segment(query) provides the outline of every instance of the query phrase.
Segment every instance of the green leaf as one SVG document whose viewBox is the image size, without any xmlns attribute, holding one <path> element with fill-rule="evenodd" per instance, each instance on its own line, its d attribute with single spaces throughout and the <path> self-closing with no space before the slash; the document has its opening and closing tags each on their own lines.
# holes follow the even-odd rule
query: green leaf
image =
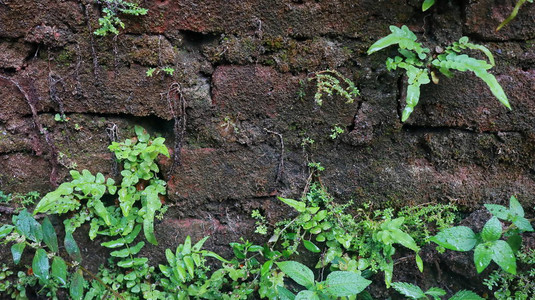
<svg viewBox="0 0 535 300">
<path fill-rule="evenodd" d="M 435 236 L 430 238 L 430 240 L 447 249 L 464 252 L 469 251 L 473 249 L 477 242 L 477 237 L 473 231 L 469 228 L 464 226 L 458 226 L 456 227 L 448 228 L 441 231 Z"/>
<path fill-rule="evenodd" d="M 276 262 L 277 266 L 287 275 L 293 280 L 297 283 L 308 288 L 314 286 L 314 275 L 312 271 L 306 266 L 298 262 L 294 261 L 284 261 L 282 262 Z"/>
<path fill-rule="evenodd" d="M 191 277 L 193 278 L 194 276 L 195 265 L 193 260 L 191 256 L 189 255 L 183 257 L 184 265 L 185 265 L 188 272 Z"/>
<path fill-rule="evenodd" d="M 43 234 L 41 226 L 25 208 L 16 218 L 15 225 L 16 229 L 27 238 L 35 242 L 40 242 L 43 238 Z"/>
<path fill-rule="evenodd" d="M 295 300 L 320 300 L 320 299 L 316 292 L 308 290 L 305 290 L 301 291 L 296 295 Z"/>
<path fill-rule="evenodd" d="M 502 225 L 498 218 L 494 216 L 485 223 L 483 230 L 482 228 L 481 236 L 484 241 L 493 241 L 497 240 L 501 237 L 502 233 Z"/>
<path fill-rule="evenodd" d="M 91 202 L 92 207 L 94 208 L 97 215 L 104 220 L 105 224 L 109 226 L 111 225 L 111 217 L 109 212 L 104 205 L 99 199 L 93 199 Z"/>
<path fill-rule="evenodd" d="M 65 287 L 67 284 L 67 266 L 65 262 L 62 258 L 58 256 L 54 256 L 52 264 L 52 269 L 51 275 L 55 278 L 60 282 L 61 286 Z"/>
<path fill-rule="evenodd" d="M 371 281 L 364 278 L 358 274 L 352 272 L 344 271 L 334 271 L 328 275 L 325 282 L 326 286 L 325 290 L 333 296 L 338 297 L 343 297 L 348 296 L 355 295 L 363 291 L 367 286 L 371 284 Z"/>
<path fill-rule="evenodd" d="M 522 236 L 519 234 L 514 234 L 507 239 L 507 242 L 513 251 L 514 252 L 516 253 L 521 248 L 522 244 Z"/>
<path fill-rule="evenodd" d="M 286 198 L 278 197 L 279 200 L 292 207 L 296 210 L 301 213 L 306 211 L 306 205 L 304 202 Z"/>
<path fill-rule="evenodd" d="M 306 249 L 314 253 L 318 253 L 321 252 L 321 249 L 316 246 L 315 244 L 310 241 L 306 240 L 303 240 L 303 243 Z"/>
<path fill-rule="evenodd" d="M 420 272 L 423 272 L 424 268 L 422 259 L 418 253 L 417 253 L 415 257 L 416 263 L 418 268 Z"/>
<path fill-rule="evenodd" d="M 210 236 L 205 236 L 204 238 L 200 240 L 194 245 L 193 244 L 192 250 L 193 252 L 197 252 L 200 251 L 206 241 Z"/>
<path fill-rule="evenodd" d="M 48 217 L 45 217 L 42 223 L 43 239 L 43 240 L 48 247 L 49 247 L 51 251 L 57 253 L 59 252 L 57 236 L 55 230 Z"/>
<path fill-rule="evenodd" d="M 162 204 L 158 196 L 158 192 L 155 190 L 154 186 L 150 185 L 152 186 L 147 187 L 143 192 L 146 198 L 146 210 L 143 216 L 143 227 L 145 236 L 148 242 L 152 243 L 153 245 L 157 245 L 158 243 L 154 234 L 154 222 L 155 212 L 161 208 Z"/>
<path fill-rule="evenodd" d="M 142 241 L 135 245 L 136 246 L 126 248 L 121 250 L 113 251 L 109 254 L 114 257 L 118 257 L 122 258 L 137 254 L 145 244 L 146 243 Z"/>
<path fill-rule="evenodd" d="M 510 213 L 517 216 L 524 217 L 524 209 L 516 198 L 517 197 L 511 196 L 510 199 L 509 209 Z"/>
<path fill-rule="evenodd" d="M 426 53 L 424 52 L 429 52 L 429 49 L 421 47 L 420 43 L 416 42 L 417 37 L 408 27 L 404 25 L 400 28 L 393 26 L 390 26 L 390 30 L 392 33 L 382 38 L 376 42 L 368 49 L 367 54 L 369 55 L 380 50 L 393 45 L 398 44 L 401 49 L 413 50 L 420 55 Z M 424 55 L 422 59 L 426 59 Z"/>
<path fill-rule="evenodd" d="M 492 254 L 492 260 L 494 261 L 505 271 L 512 274 L 516 274 L 516 261 L 515 256 L 513 251 L 507 242 L 502 240 L 498 240 L 493 242 L 491 248 Z"/>
<path fill-rule="evenodd" d="M 25 242 L 20 242 L 22 243 L 17 243 L 13 245 L 12 244 L 11 251 L 14 263 L 17 264 L 20 262 L 24 248 L 25 248 L 26 244 Z"/>
<path fill-rule="evenodd" d="M 417 245 L 413 238 L 408 234 L 398 229 L 392 229 L 391 231 L 390 229 L 391 237 L 395 243 L 398 243 L 416 252 L 418 252 L 420 249 Z"/>
<path fill-rule="evenodd" d="M 280 300 L 294 300 L 296 296 L 290 291 L 282 286 L 277 286 L 277 292 L 278 290 Z"/>
<path fill-rule="evenodd" d="M 424 0 L 424 2 L 422 4 L 422 11 L 424 11 L 424 12 L 434 5 L 435 1 L 436 0 Z"/>
<path fill-rule="evenodd" d="M 507 97 L 503 89 L 495 77 L 491 74 L 482 69 L 480 70 L 474 70 L 474 73 L 487 84 L 491 91 L 494 96 L 506 107 L 510 110 L 512 109 L 510 105 Z"/>
<path fill-rule="evenodd" d="M 409 283 L 403 282 L 394 282 L 393 284 L 392 282 L 392 287 L 397 291 L 406 297 L 410 298 L 411 299 L 416 299 L 427 298 L 425 294 L 421 289 L 421 288 L 415 285 Z"/>
<path fill-rule="evenodd" d="M 477 245 L 474 251 L 474 263 L 476 267 L 477 272 L 480 273 L 489 265 L 492 259 L 492 250 L 489 246 L 488 243 L 485 243 Z"/>
<path fill-rule="evenodd" d="M 181 253 L 185 255 L 191 253 L 191 237 L 188 235 L 185 240 L 183 246 Z"/>
<path fill-rule="evenodd" d="M 485 299 L 479 296 L 475 293 L 471 291 L 465 290 L 463 290 L 458 292 L 449 299 L 450 300 L 483 300 Z"/>
<path fill-rule="evenodd" d="M 273 264 L 273 260 L 267 260 L 263 265 L 261 269 L 261 275 L 262 277 L 269 273 Z"/>
<path fill-rule="evenodd" d="M 431 287 L 424 293 L 431 296 L 435 298 L 436 299 L 441 299 L 438 297 L 444 296 L 446 295 L 446 291 L 440 288 L 435 287 Z"/>
<path fill-rule="evenodd" d="M 46 283 L 47 282 L 48 282 L 49 277 L 49 273 L 50 267 L 49 262 L 46 251 L 43 249 L 38 249 L 36 252 L 32 262 L 32 267 L 34 275 L 41 281 Z"/>
<path fill-rule="evenodd" d="M 72 234 L 70 231 L 66 231 L 65 236 L 64 242 L 65 248 L 67 252 L 71 257 L 73 259 L 77 262 L 80 263 L 82 259 L 79 247 L 74 239 Z"/>
<path fill-rule="evenodd" d="M 12 231 L 15 227 L 11 225 L 7 224 L 5 224 L 0 227 L 0 239 L 2 239 L 11 233 Z"/>
<path fill-rule="evenodd" d="M 532 232 L 534 230 L 530 222 L 526 218 L 518 216 L 513 216 L 511 221 L 516 227 L 522 231 Z"/>
<path fill-rule="evenodd" d="M 148 258 L 142 257 L 144 258 L 132 258 L 121 261 L 120 261 L 116 264 L 120 267 L 125 268 L 130 268 L 134 266 L 143 265 L 148 261 Z"/>
<path fill-rule="evenodd" d="M 484 205 L 491 214 L 503 220 L 507 220 L 509 215 L 509 210 L 505 207 L 501 205 L 493 204 L 484 204 Z"/>
<path fill-rule="evenodd" d="M 73 300 L 79 300 L 83 299 L 83 289 L 84 281 L 85 281 L 83 277 L 82 270 L 78 269 L 73 275 L 71 278 L 69 292 L 70 295 Z"/>
</svg>

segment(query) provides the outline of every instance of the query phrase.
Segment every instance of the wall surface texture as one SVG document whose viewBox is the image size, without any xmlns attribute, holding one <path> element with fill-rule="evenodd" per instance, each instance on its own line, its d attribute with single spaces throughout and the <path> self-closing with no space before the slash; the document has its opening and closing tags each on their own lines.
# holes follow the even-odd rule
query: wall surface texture
<svg viewBox="0 0 535 300">
<path fill-rule="evenodd" d="M 525 4 L 516 19 L 498 33 L 493 30 L 510 13 L 515 1 L 505 0 L 458 1 L 440 0 L 426 13 L 420 11 L 421 2 L 413 0 L 374 1 L 342 0 L 141 0 L 140 5 L 150 10 L 147 16 L 123 16 L 126 26 L 120 35 L 101 37 L 91 34 L 98 26 L 100 7 L 85 0 L 0 0 L 0 190 L 7 192 L 52 191 L 54 185 L 68 179 L 69 166 L 119 178 L 111 153 L 106 149 L 111 141 L 133 137 L 133 125 L 143 125 L 150 133 L 164 136 L 171 151 L 180 151 L 176 169 L 171 159 L 161 159 L 162 175 L 168 184 L 168 203 L 173 206 L 155 229 L 162 249 L 175 247 L 188 233 L 196 238 L 209 234 L 215 236 L 206 245 L 221 249 L 242 235 L 251 236 L 255 226 L 249 212 L 259 208 L 272 223 L 292 214 L 275 196 L 299 197 L 309 176 L 308 162 L 320 162 L 324 169 L 320 180 L 339 201 L 372 202 L 378 207 L 454 202 L 471 211 L 480 208 L 482 203 L 504 203 L 514 193 L 525 207 L 534 207 L 535 188 L 535 5 Z M 513 111 L 502 107 L 485 84 L 472 73 L 460 73 L 423 87 L 420 102 L 407 122 L 400 123 L 406 85 L 402 72 L 387 72 L 384 59 L 397 53 L 393 47 L 369 56 L 365 53 L 370 44 L 389 33 L 388 25 L 408 25 L 429 48 L 447 45 L 463 36 L 488 47 L 497 59 L 493 72 L 507 94 Z M 299 98 L 300 82 L 311 72 L 334 68 L 355 82 L 362 94 L 350 105 L 340 97 L 326 97 L 321 108 L 313 102 L 314 84 L 305 88 L 306 97 Z M 172 65 L 175 69 L 173 76 L 158 74 L 146 77 L 147 68 Z M 346 131 L 334 141 L 328 136 L 335 124 Z M 54 114 L 64 112 L 70 120 L 64 123 L 54 121 Z M 301 145 L 306 137 L 315 140 L 314 144 Z M 175 121 L 185 122 L 185 128 L 174 128 Z"/>
</svg>

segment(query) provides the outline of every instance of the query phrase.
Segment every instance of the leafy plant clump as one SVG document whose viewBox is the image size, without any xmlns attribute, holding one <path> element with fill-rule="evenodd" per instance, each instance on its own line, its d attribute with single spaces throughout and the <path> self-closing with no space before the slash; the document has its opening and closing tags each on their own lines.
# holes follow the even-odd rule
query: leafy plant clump
<svg viewBox="0 0 535 300">
<path fill-rule="evenodd" d="M 473 230 L 465 226 L 458 226 L 442 230 L 435 236 L 431 240 L 440 246 L 451 250 L 464 252 L 474 250 L 474 263 L 479 274 L 493 261 L 504 271 L 513 275 L 517 273 L 516 254 L 521 247 L 522 243 L 522 238 L 521 234 L 524 232 L 533 232 L 534 230 L 529 220 L 525 218 L 524 211 L 522 207 L 516 198 L 511 196 L 509 208 L 500 205 L 492 204 L 485 204 L 485 206 L 494 217 L 488 220 L 479 234 L 474 233 Z M 500 220 L 510 223 L 508 227 L 504 228 Z M 506 240 L 501 239 L 503 236 Z"/>
<path fill-rule="evenodd" d="M 430 67 L 431 66 L 439 71 L 447 77 L 453 77 L 452 69 L 460 72 L 470 71 L 485 82 L 490 89 L 493 95 L 507 108 L 512 109 L 505 93 L 495 77 L 487 71 L 494 66 L 494 58 L 490 51 L 484 46 L 470 43 L 467 37 L 460 38 L 458 42 L 453 43 L 435 57 L 429 55 L 431 49 L 423 47 L 421 43 L 417 42 L 417 36 L 405 25 L 400 28 L 394 26 L 390 26 L 391 34 L 382 38 L 373 44 L 367 51 L 368 55 L 393 45 L 398 45 L 398 52 L 402 55 L 391 58 L 387 58 L 386 65 L 388 70 L 404 69 L 407 77 L 406 105 L 402 113 L 401 121 L 405 122 L 413 111 L 419 100 L 420 96 L 420 87 L 432 81 L 438 84 L 438 78 Z M 477 59 L 461 53 L 466 49 L 482 51 L 487 57 L 488 61 Z"/>
<path fill-rule="evenodd" d="M 404 282 L 396 282 L 392 283 L 392 287 L 401 294 L 410 299 L 419 300 L 423 299 L 428 300 L 430 296 L 435 300 L 440 300 L 442 296 L 446 296 L 446 291 L 440 288 L 432 287 L 425 292 L 419 287 L 413 284 L 408 283 Z M 449 300 L 481 300 L 485 299 L 471 291 L 463 290 L 456 293 L 456 294 L 449 298 Z"/>
<path fill-rule="evenodd" d="M 130 2 L 122 0 L 97 0 L 96 2 L 102 5 L 102 13 L 105 15 L 99 18 L 99 23 L 100 27 L 94 33 L 95 35 L 104 36 L 109 34 L 113 34 L 118 35 L 119 31 L 118 27 L 124 29 L 125 25 L 123 21 L 119 18 L 118 14 L 135 15 L 133 16 L 146 15 L 148 12 L 148 10 L 140 7 L 137 3 Z"/>
<path fill-rule="evenodd" d="M 326 95 L 330 96 L 337 94 L 346 99 L 346 103 L 353 103 L 355 99 L 361 93 L 352 81 L 336 70 L 324 70 L 311 73 L 306 80 L 301 80 L 301 88 L 299 95 L 301 98 L 305 96 L 304 89 L 307 82 L 316 81 L 316 91 L 314 95 L 314 99 L 317 105 L 321 106 L 323 103 L 323 96 Z"/>
</svg>

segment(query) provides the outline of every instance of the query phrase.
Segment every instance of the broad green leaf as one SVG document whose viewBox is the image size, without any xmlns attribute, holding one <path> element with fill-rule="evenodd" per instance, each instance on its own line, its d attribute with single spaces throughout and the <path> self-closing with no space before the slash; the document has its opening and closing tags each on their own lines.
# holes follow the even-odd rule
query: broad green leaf
<svg viewBox="0 0 535 300">
<path fill-rule="evenodd" d="M 292 207 L 299 212 L 305 212 L 306 208 L 306 206 L 304 202 L 286 198 L 278 197 L 279 200 Z"/>
<path fill-rule="evenodd" d="M 417 286 L 409 283 L 403 282 L 394 282 L 393 284 L 392 282 L 392 287 L 397 291 L 406 297 L 410 298 L 411 299 L 416 299 L 427 298 L 425 294 L 420 287 Z"/>
<path fill-rule="evenodd" d="M 314 286 L 314 275 L 312 271 L 306 266 L 298 262 L 294 261 L 284 261 L 282 262 L 276 262 L 277 266 L 287 275 L 293 280 L 297 283 L 308 288 Z"/>
<path fill-rule="evenodd" d="M 516 261 L 515 256 L 513 251 L 507 242 L 502 240 L 498 240 L 493 242 L 492 246 L 490 247 L 492 251 L 492 260 L 494 261 L 505 271 L 512 274 L 516 274 Z"/>
<path fill-rule="evenodd" d="M 72 275 L 70 282 L 69 294 L 73 300 L 79 300 L 83 299 L 83 289 L 84 281 L 85 281 L 83 277 L 82 271 L 83 270 L 79 269 Z"/>
<path fill-rule="evenodd" d="M 341 297 L 355 295 L 363 291 L 367 286 L 371 284 L 371 281 L 364 278 L 358 274 L 352 272 L 344 271 L 334 271 L 328 275 L 325 282 L 326 286 L 325 290 L 331 295 L 337 297 Z"/>
<path fill-rule="evenodd" d="M 510 213 L 517 216 L 524 217 L 524 209 L 516 198 L 517 197 L 511 196 L 510 199 L 509 209 Z"/>
<path fill-rule="evenodd" d="M 160 200 L 156 191 L 153 186 L 148 186 L 143 192 L 146 198 L 146 209 L 145 213 L 143 217 L 143 227 L 145 236 L 148 241 L 156 246 L 158 243 L 154 234 L 154 222 L 155 212 L 161 208 L 162 204 Z"/>
<path fill-rule="evenodd" d="M 485 223 L 483 230 L 482 228 L 481 236 L 484 241 L 493 241 L 497 240 L 501 237 L 502 233 L 502 225 L 498 218 L 494 216 Z"/>
<path fill-rule="evenodd" d="M 64 244 L 67 252 L 70 256 L 73 259 L 77 262 L 80 263 L 82 259 L 81 255 L 80 250 L 70 231 L 67 231 L 65 234 Z"/>
<path fill-rule="evenodd" d="M 469 228 L 464 226 L 458 226 L 456 227 L 448 228 L 441 231 L 435 236 L 430 238 L 430 240 L 447 249 L 464 252 L 469 251 L 473 249 L 477 242 L 477 237 L 473 231 Z"/>
<path fill-rule="evenodd" d="M 65 287 L 67 284 L 67 266 L 65 262 L 62 258 L 58 256 L 54 256 L 52 264 L 51 272 L 52 276 L 58 280 L 60 282 L 61 286 Z"/>
<path fill-rule="evenodd" d="M 417 245 L 413 238 L 408 234 L 398 229 L 392 229 L 391 231 L 390 229 L 391 238 L 395 241 L 393 242 L 398 243 L 416 252 L 418 252 L 420 249 Z"/>
<path fill-rule="evenodd" d="M 26 244 L 25 242 L 20 242 L 22 243 L 17 243 L 13 245 L 12 244 L 11 251 L 14 263 L 17 264 L 20 262 L 24 248 L 25 248 Z"/>
<path fill-rule="evenodd" d="M 49 247 L 51 251 L 56 253 L 59 252 L 57 236 L 55 230 L 48 217 L 45 217 L 42 223 L 43 239 L 43 240 L 48 247 Z"/>
<path fill-rule="evenodd" d="M 35 242 L 40 242 L 43 238 L 43 234 L 41 226 L 25 208 L 16 218 L 15 225 L 16 229 L 27 238 Z"/>
<path fill-rule="evenodd" d="M 116 264 L 120 267 L 125 268 L 130 268 L 134 266 L 144 265 L 148 260 L 149 259 L 144 257 L 142 258 L 132 258 L 121 261 L 120 261 Z"/>
<path fill-rule="evenodd" d="M 273 260 L 267 260 L 263 265 L 261 269 L 261 275 L 262 277 L 269 273 L 273 264 Z"/>
<path fill-rule="evenodd" d="M 106 224 L 106 225 L 110 226 L 111 224 L 111 217 L 109 212 L 104 205 L 101 200 L 97 199 L 93 199 L 91 202 L 92 205 L 95 210 L 96 214 L 101 218 L 103 219 Z"/>
<path fill-rule="evenodd" d="M 463 290 L 458 292 L 450 298 L 448 299 L 451 300 L 486 300 L 475 293 L 471 291 L 465 290 Z"/>
<path fill-rule="evenodd" d="M 391 34 L 387 35 L 371 45 L 367 52 L 368 55 L 383 49 L 392 45 L 398 44 L 401 49 L 406 49 L 414 51 L 420 55 L 430 51 L 429 49 L 421 47 L 420 43 L 416 42 L 417 37 L 408 27 L 404 25 L 400 28 L 392 25 L 390 28 Z M 422 59 L 426 59 L 424 55 Z"/>
<path fill-rule="evenodd" d="M 191 253 L 191 237 L 188 235 L 185 240 L 183 246 L 181 253 L 185 255 Z"/>
<path fill-rule="evenodd" d="M 435 298 L 436 299 L 440 299 L 441 296 L 445 296 L 446 295 L 446 291 L 440 288 L 435 287 L 431 287 L 424 293 L 431 296 Z"/>
<path fill-rule="evenodd" d="M 65 182 L 60 185 L 56 190 L 46 194 L 38 203 L 34 209 L 33 214 L 42 213 L 61 214 L 69 211 L 78 209 L 80 205 L 79 201 L 73 198 L 72 194 L 73 192 L 73 186 L 72 182 Z"/>
<path fill-rule="evenodd" d="M 487 243 L 485 243 L 477 245 L 474 251 L 474 263 L 476 267 L 477 272 L 480 273 L 489 265 L 492 259 L 492 250 Z"/>
<path fill-rule="evenodd" d="M 295 300 L 320 300 L 320 299 L 316 292 L 308 290 L 305 290 L 301 291 L 296 295 Z"/>
<path fill-rule="evenodd" d="M 281 300 L 294 300 L 296 296 L 290 291 L 282 286 L 277 286 L 278 295 Z"/>
<path fill-rule="evenodd" d="M 507 239 L 507 242 L 513 251 L 514 252 L 516 253 L 521 248 L 522 244 L 522 236 L 519 234 L 514 234 Z"/>
<path fill-rule="evenodd" d="M 484 204 L 484 205 L 491 214 L 503 220 L 507 220 L 509 215 L 509 211 L 505 206 L 494 204 Z"/>
<path fill-rule="evenodd" d="M 142 241 L 135 245 L 136 246 L 126 248 L 121 250 L 113 251 L 109 254 L 114 257 L 118 257 L 122 258 L 137 254 L 145 244 L 146 243 Z"/>
<path fill-rule="evenodd" d="M 46 283 L 47 281 L 48 283 L 50 266 L 46 251 L 43 249 L 38 249 L 36 252 L 32 262 L 32 267 L 34 275 L 41 281 Z"/>
<path fill-rule="evenodd" d="M 530 222 L 526 218 L 518 216 L 513 216 L 511 221 L 516 227 L 522 231 L 532 232 L 534 230 Z"/>
<path fill-rule="evenodd" d="M 510 110 L 512 109 L 510 105 L 507 97 L 503 89 L 494 76 L 486 71 L 487 70 L 480 69 L 482 70 L 474 70 L 474 73 L 487 84 L 491 91 L 494 96 L 506 107 Z"/>
<path fill-rule="evenodd" d="M 436 0 L 424 0 L 424 2 L 422 4 L 422 11 L 424 11 L 424 12 L 434 5 L 435 1 Z"/>
<path fill-rule="evenodd" d="M 15 227 L 13 225 L 5 224 L 0 227 L 0 239 L 2 239 L 11 233 L 12 231 Z"/>
<path fill-rule="evenodd" d="M 132 207 L 135 202 L 136 198 L 132 197 L 134 196 L 128 192 L 128 188 L 122 187 L 118 192 L 119 200 L 119 204 L 121 209 L 123 213 L 123 216 L 128 217 L 129 214 Z"/>
<path fill-rule="evenodd" d="M 205 236 L 204 238 L 200 240 L 194 245 L 193 244 L 192 250 L 193 252 L 197 252 L 201 250 L 202 247 L 206 241 L 210 236 Z"/>
<path fill-rule="evenodd" d="M 310 241 L 307 240 L 303 240 L 303 243 L 306 249 L 314 253 L 317 253 L 321 252 L 320 248 L 318 248 L 315 244 Z"/>
<path fill-rule="evenodd" d="M 418 253 L 417 253 L 415 257 L 416 263 L 418 268 L 420 272 L 423 272 L 424 268 L 422 259 Z"/>
<path fill-rule="evenodd" d="M 195 265 L 193 260 L 191 256 L 189 255 L 187 255 L 183 257 L 184 265 L 185 265 L 188 272 L 191 278 L 192 277 L 193 279 L 194 275 Z"/>
</svg>

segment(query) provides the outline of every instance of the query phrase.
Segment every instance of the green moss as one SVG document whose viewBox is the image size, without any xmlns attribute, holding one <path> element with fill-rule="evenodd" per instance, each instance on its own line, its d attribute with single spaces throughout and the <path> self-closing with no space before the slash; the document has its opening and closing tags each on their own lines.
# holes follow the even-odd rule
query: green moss
<svg viewBox="0 0 535 300">
<path fill-rule="evenodd" d="M 73 56 L 74 54 L 73 52 L 66 49 L 63 49 L 55 58 L 55 60 L 58 65 L 68 66 L 72 64 L 73 60 Z"/>
</svg>

